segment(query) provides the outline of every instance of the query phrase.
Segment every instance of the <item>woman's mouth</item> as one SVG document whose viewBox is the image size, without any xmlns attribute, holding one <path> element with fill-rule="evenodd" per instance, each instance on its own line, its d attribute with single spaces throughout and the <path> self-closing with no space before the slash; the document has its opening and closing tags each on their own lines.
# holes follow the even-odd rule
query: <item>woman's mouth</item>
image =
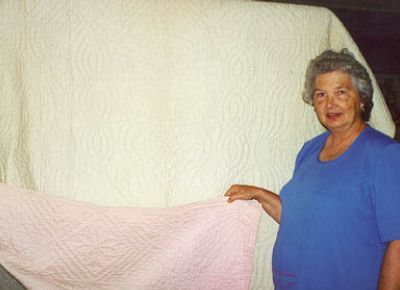
<svg viewBox="0 0 400 290">
<path fill-rule="evenodd" d="M 341 116 L 341 113 L 327 113 L 326 115 L 328 119 L 333 120 L 335 120 Z"/>
</svg>

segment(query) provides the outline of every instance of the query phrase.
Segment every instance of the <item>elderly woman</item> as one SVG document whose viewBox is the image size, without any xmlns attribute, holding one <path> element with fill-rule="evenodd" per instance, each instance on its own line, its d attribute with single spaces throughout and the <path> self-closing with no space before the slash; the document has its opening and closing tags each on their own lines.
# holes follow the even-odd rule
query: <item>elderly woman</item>
<svg viewBox="0 0 400 290">
<path fill-rule="evenodd" d="M 226 193 L 230 202 L 239 199 L 255 199 L 260 202 L 265 211 L 280 225 L 273 253 L 273 278 L 276 289 L 335 290 L 400 289 L 400 145 L 387 136 L 367 125 L 373 105 L 372 98 L 373 90 L 368 72 L 346 49 L 340 52 L 326 51 L 310 62 L 307 72 L 303 100 L 314 107 L 317 117 L 327 131 L 305 143 L 297 157 L 293 177 L 282 189 L 280 195 L 259 187 L 244 185 L 233 185 Z"/>
</svg>

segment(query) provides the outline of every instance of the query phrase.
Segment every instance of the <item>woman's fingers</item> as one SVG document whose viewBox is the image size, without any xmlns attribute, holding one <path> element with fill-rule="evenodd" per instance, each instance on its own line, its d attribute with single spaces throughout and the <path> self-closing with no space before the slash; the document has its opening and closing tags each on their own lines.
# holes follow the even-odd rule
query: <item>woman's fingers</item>
<svg viewBox="0 0 400 290">
<path fill-rule="evenodd" d="M 230 196 L 232 193 L 233 192 L 234 192 L 236 185 L 232 185 L 225 193 L 224 195 L 226 196 Z"/>
<path fill-rule="evenodd" d="M 242 185 L 232 185 L 225 194 L 225 196 L 228 196 L 228 202 L 231 202 L 235 200 L 242 199 L 247 200 L 252 199 L 254 198 L 254 194 L 252 188 L 253 187 Z"/>
<path fill-rule="evenodd" d="M 253 198 L 247 193 L 242 193 L 240 194 L 236 194 L 229 196 L 228 200 L 226 201 L 230 202 L 233 202 L 235 200 L 248 200 Z"/>
<path fill-rule="evenodd" d="M 243 190 L 243 186 L 239 185 L 232 185 L 226 192 L 224 195 L 226 196 L 230 196 L 240 193 L 241 193 L 245 190 Z"/>
</svg>

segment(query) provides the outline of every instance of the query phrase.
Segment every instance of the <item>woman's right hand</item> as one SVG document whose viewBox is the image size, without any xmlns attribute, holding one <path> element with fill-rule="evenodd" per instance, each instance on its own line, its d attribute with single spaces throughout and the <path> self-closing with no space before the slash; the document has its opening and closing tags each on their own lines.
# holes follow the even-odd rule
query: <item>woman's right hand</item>
<svg viewBox="0 0 400 290">
<path fill-rule="evenodd" d="M 233 185 L 226 191 L 225 196 L 229 197 L 227 201 L 230 202 L 234 202 L 232 201 L 240 199 L 243 200 L 249 200 L 254 199 L 259 201 L 259 196 L 263 193 L 259 192 L 263 190 L 263 189 L 253 186 L 247 185 L 240 185 L 234 184 L 236 185 Z"/>
<path fill-rule="evenodd" d="M 253 199 L 258 201 L 266 212 L 268 214 L 278 223 L 280 223 L 281 211 L 281 201 L 278 195 L 266 189 L 254 186 L 246 185 L 240 185 L 234 184 L 226 191 L 225 196 L 228 196 L 228 202 L 232 202 L 236 200 L 249 200 Z"/>
</svg>

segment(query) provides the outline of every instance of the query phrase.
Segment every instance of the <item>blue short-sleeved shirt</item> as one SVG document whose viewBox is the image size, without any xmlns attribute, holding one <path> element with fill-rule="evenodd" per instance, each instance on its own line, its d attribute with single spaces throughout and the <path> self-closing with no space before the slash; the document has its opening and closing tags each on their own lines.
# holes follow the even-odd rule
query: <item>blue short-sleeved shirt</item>
<svg viewBox="0 0 400 290">
<path fill-rule="evenodd" d="M 285 185 L 280 194 L 282 205 L 281 221 L 273 254 L 273 276 L 276 289 L 317 290 L 361 290 L 376 289 L 381 264 L 388 242 L 392 240 L 400 240 L 400 145 L 385 135 L 368 126 L 344 153 L 334 160 L 323 162 L 319 161 L 319 154 L 329 134 L 328 131 L 307 142 L 297 156 L 293 178 Z"/>
</svg>

